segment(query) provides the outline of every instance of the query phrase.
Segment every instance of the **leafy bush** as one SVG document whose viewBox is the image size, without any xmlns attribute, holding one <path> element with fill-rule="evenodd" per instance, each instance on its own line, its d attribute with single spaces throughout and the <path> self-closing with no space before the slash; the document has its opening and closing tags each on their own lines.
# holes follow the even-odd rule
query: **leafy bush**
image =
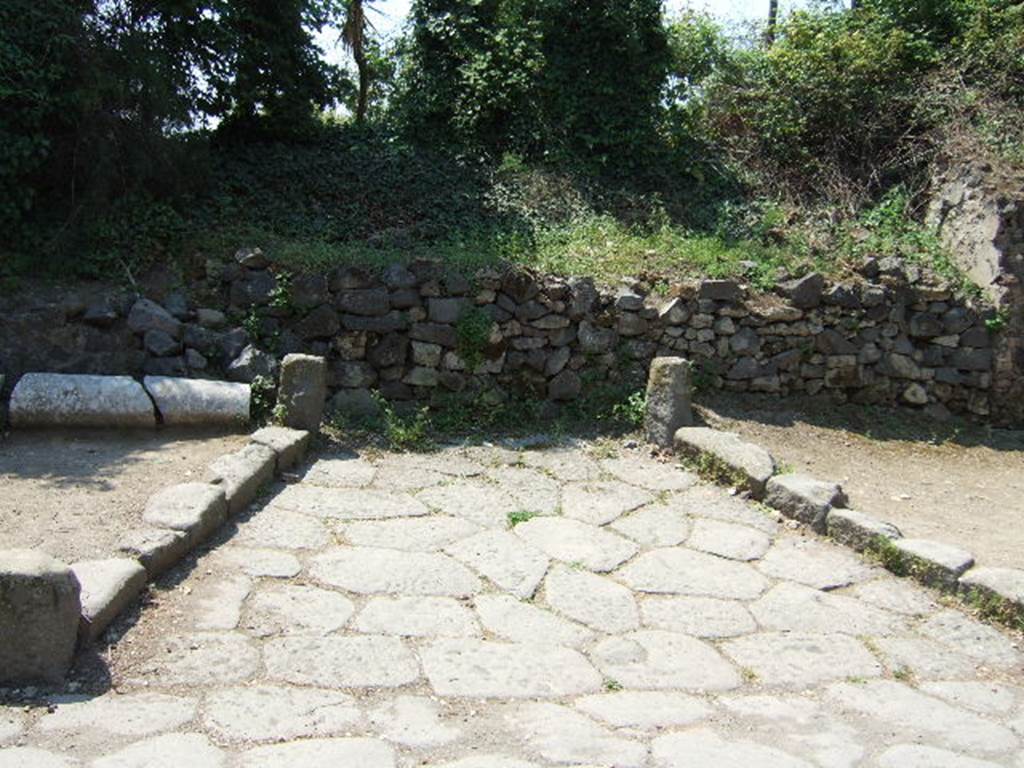
<svg viewBox="0 0 1024 768">
<path fill-rule="evenodd" d="M 795 13 L 780 26 L 776 43 L 769 49 L 738 53 L 709 83 L 707 113 L 711 130 L 729 149 L 735 159 L 743 159 L 769 179 L 784 184 L 785 190 L 804 194 L 838 192 L 833 187 L 847 180 L 876 189 L 888 182 L 908 164 L 901 138 L 914 134 L 915 96 L 921 75 L 936 62 L 933 46 L 866 8 L 856 13 Z"/>
</svg>

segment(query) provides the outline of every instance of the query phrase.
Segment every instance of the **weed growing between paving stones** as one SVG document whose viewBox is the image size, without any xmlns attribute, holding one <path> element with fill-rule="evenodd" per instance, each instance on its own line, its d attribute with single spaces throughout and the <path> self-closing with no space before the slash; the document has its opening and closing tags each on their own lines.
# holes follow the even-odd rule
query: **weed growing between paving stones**
<svg viewBox="0 0 1024 768">
<path fill-rule="evenodd" d="M 967 591 L 958 595 L 958 602 L 972 609 L 980 616 L 985 619 L 1001 623 L 1015 630 L 1024 632 L 1024 610 L 1016 605 L 995 594 L 976 588 L 972 588 Z"/>
<path fill-rule="evenodd" d="M 911 564 L 900 549 L 894 545 L 891 540 L 883 536 L 875 536 L 865 547 L 864 551 L 865 555 L 875 560 L 887 570 L 896 575 L 901 577 L 912 575 Z"/>
<path fill-rule="evenodd" d="M 508 513 L 507 518 L 509 527 L 512 528 L 521 523 L 527 522 L 528 521 L 537 515 L 537 513 L 526 510 L 519 510 Z"/>
<path fill-rule="evenodd" d="M 747 480 L 742 473 L 731 467 L 715 455 L 705 452 L 701 452 L 695 455 L 681 457 L 681 463 L 686 467 L 697 474 L 700 478 L 706 482 L 737 488 L 746 488 Z"/>
</svg>

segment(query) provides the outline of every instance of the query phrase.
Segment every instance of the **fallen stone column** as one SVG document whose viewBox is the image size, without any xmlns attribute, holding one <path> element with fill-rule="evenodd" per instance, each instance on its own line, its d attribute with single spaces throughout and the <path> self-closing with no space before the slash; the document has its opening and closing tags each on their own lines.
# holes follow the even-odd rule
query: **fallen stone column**
<svg viewBox="0 0 1024 768">
<path fill-rule="evenodd" d="M 217 425 L 244 426 L 250 421 L 251 387 L 247 384 L 218 381 L 157 376 L 146 376 L 143 383 L 166 425 Z"/>
<path fill-rule="evenodd" d="M 40 681 L 57 682 L 63 678 L 71 663 L 78 634 L 80 614 L 80 585 L 75 575 L 68 566 L 41 552 L 30 550 L 0 550 L 0 684 Z"/>
<path fill-rule="evenodd" d="M 140 383 L 127 376 L 108 376 L 41 373 L 28 373 L 21 377 L 12 393 L 10 403 L 10 420 L 13 427 L 47 426 L 68 427 L 155 427 L 156 421 L 153 404 Z"/>
</svg>

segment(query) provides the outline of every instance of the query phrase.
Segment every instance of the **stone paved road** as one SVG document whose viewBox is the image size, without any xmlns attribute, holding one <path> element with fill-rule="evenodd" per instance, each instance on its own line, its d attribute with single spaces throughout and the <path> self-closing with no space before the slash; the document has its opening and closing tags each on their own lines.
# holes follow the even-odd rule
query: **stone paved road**
<svg viewBox="0 0 1024 768">
<path fill-rule="evenodd" d="M 52 710 L 0 708 L 0 768 L 83 766 L 107 768 L 240 766 L 518 768 L 549 766 L 743 767 L 1024 768 L 1024 657 L 1012 637 L 937 602 L 937 595 L 870 566 L 847 550 L 784 528 L 765 512 L 639 451 L 618 450 L 616 456 L 581 446 L 524 451 L 493 447 L 450 449 L 436 454 L 319 459 L 298 482 L 279 488 L 225 541 L 164 589 L 104 657 L 113 682 L 105 694 L 57 697 Z"/>
</svg>

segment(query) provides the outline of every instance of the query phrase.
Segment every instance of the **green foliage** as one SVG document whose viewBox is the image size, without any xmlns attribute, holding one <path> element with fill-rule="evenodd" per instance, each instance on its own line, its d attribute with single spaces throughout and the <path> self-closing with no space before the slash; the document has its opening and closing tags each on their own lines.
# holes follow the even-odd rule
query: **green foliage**
<svg viewBox="0 0 1024 768">
<path fill-rule="evenodd" d="M 517 525 L 528 521 L 537 515 L 537 513 L 529 510 L 518 510 L 509 512 L 507 516 L 509 527 L 513 528 Z"/>
<path fill-rule="evenodd" d="M 779 26 L 777 42 L 768 49 L 739 52 L 709 83 L 707 112 L 711 131 L 737 156 L 749 157 L 761 173 L 803 194 L 826 183 L 850 179 L 860 184 L 876 184 L 903 162 L 901 138 L 922 129 L 914 123 L 914 107 L 920 76 L 937 61 L 934 47 L 866 7 L 856 13 L 796 12 Z"/>
<path fill-rule="evenodd" d="M 617 403 L 612 406 L 612 415 L 617 421 L 637 427 L 642 426 L 646 412 L 646 392 L 642 390 L 637 390 L 627 396 L 623 402 Z"/>
<path fill-rule="evenodd" d="M 682 463 L 706 482 L 737 488 L 746 488 L 748 484 L 748 478 L 740 471 L 727 464 L 715 455 L 707 452 L 699 452 L 693 456 L 683 456 Z"/>
<path fill-rule="evenodd" d="M 479 307 L 471 307 L 462 313 L 456 324 L 457 344 L 456 351 L 460 358 L 465 362 L 467 370 L 472 371 L 479 367 L 485 360 L 484 354 L 488 345 L 493 323 L 489 315 Z"/>
<path fill-rule="evenodd" d="M 269 420 L 273 420 L 277 410 L 276 399 L 276 385 L 272 379 L 262 376 L 256 376 L 251 383 L 251 404 L 250 408 L 252 421 L 258 424 L 265 423 Z"/>
<path fill-rule="evenodd" d="M 403 452 L 412 451 L 421 452 L 430 450 L 434 447 L 430 436 L 431 424 L 429 407 L 424 406 L 406 415 L 398 413 L 392 404 L 375 392 L 374 399 L 379 406 L 384 434 L 389 446 L 393 450 Z"/>
<path fill-rule="evenodd" d="M 537 0 L 544 64 L 537 83 L 547 151 L 582 159 L 588 166 L 608 173 L 650 157 L 657 142 L 656 129 L 659 116 L 659 101 L 669 64 L 669 51 L 660 0 Z"/>
<path fill-rule="evenodd" d="M 1003 330 L 1009 322 L 1010 316 L 1008 310 L 1002 309 L 998 311 L 991 317 L 985 320 L 985 325 L 988 330 L 993 333 L 997 333 Z"/>
</svg>

